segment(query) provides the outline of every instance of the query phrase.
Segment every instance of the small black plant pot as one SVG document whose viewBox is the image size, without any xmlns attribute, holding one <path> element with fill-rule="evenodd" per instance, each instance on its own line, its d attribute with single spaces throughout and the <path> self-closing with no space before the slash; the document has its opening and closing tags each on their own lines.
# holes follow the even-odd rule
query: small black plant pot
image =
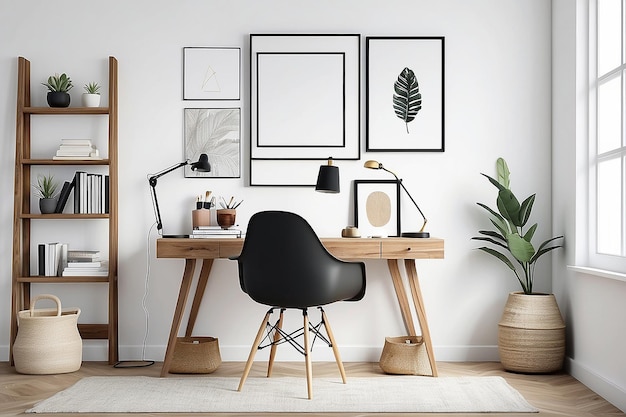
<svg viewBox="0 0 626 417">
<path fill-rule="evenodd" d="M 68 107 L 70 104 L 70 97 L 69 93 L 65 92 L 60 92 L 57 91 L 53 92 L 47 92 L 47 102 L 50 107 Z"/>
</svg>

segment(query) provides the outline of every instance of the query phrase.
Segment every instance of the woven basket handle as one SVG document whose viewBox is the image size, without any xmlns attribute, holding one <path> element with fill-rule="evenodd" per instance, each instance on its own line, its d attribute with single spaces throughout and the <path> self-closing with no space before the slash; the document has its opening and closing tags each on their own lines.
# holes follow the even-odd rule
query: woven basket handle
<svg viewBox="0 0 626 417">
<path fill-rule="evenodd" d="M 31 301 L 30 310 L 30 316 L 32 317 L 34 314 L 34 309 L 36 302 L 42 299 L 50 299 L 54 301 L 55 301 L 57 308 L 57 316 L 61 316 L 62 311 L 61 307 L 61 303 L 60 299 L 56 296 L 51 294 L 42 294 L 37 296 Z"/>
</svg>

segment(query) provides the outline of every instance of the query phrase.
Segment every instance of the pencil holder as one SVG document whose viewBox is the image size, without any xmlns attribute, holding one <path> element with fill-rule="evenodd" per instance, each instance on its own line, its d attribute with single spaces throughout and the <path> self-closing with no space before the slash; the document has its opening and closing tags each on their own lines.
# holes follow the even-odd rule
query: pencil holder
<svg viewBox="0 0 626 417">
<path fill-rule="evenodd" d="M 210 226 L 211 222 L 210 209 L 197 209 L 192 211 L 192 225 L 193 229 L 197 229 L 198 227 L 205 226 Z"/>
</svg>

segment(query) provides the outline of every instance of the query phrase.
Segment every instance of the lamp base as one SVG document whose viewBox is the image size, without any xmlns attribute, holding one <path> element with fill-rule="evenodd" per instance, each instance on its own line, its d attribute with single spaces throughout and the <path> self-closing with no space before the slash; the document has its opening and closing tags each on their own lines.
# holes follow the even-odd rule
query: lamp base
<svg viewBox="0 0 626 417">
<path fill-rule="evenodd" d="M 430 237 L 430 233 L 428 232 L 403 232 L 402 234 L 401 232 L 401 237 L 410 238 L 428 238 Z"/>
</svg>

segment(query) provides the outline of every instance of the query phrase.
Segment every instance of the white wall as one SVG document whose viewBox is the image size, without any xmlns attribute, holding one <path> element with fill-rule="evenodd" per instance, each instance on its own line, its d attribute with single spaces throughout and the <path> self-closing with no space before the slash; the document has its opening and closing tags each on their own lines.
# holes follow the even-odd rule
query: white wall
<svg viewBox="0 0 626 417">
<path fill-rule="evenodd" d="M 553 234 L 565 234 L 567 249 L 553 258 L 553 290 L 558 299 L 568 327 L 567 366 L 571 374 L 621 409 L 626 411 L 626 359 L 623 354 L 623 347 L 626 343 L 624 324 L 626 320 L 626 282 L 568 270 L 566 266 L 585 266 L 587 261 L 587 215 L 588 189 L 585 176 L 588 151 L 588 134 L 586 97 L 587 91 L 588 69 L 587 0 L 553 0 Z"/>
<path fill-rule="evenodd" d="M 119 61 L 119 136 L 120 172 L 119 283 L 120 349 L 122 359 L 139 359 L 145 334 L 142 302 L 146 278 L 149 274 L 146 304 L 149 313 L 146 358 L 162 360 L 183 266 L 182 260 L 154 260 L 154 232 L 148 237 L 153 217 L 146 176 L 182 160 L 182 108 L 195 106 L 209 107 L 225 103 L 181 101 L 182 48 L 186 46 L 240 46 L 243 50 L 243 90 L 242 99 L 244 143 L 248 144 L 248 34 L 253 33 L 360 33 L 363 37 L 362 85 L 365 72 L 364 36 L 446 36 L 446 153 L 365 153 L 365 95 L 362 89 L 362 161 L 339 162 L 343 193 L 336 195 L 317 194 L 310 188 L 247 187 L 247 145 L 244 149 L 242 179 L 189 180 L 172 173 L 158 184 L 164 220 L 171 233 L 190 227 L 189 213 L 195 195 L 205 190 L 246 199 L 238 211 L 238 221 L 243 228 L 253 212 L 270 208 L 293 210 L 305 216 L 321 236 L 338 236 L 342 228 L 351 223 L 351 180 L 369 178 L 385 179 L 384 173 L 362 169 L 363 159 L 379 159 L 401 176 L 428 217 L 431 235 L 447 239 L 445 260 L 417 261 L 437 360 L 497 360 L 497 326 L 508 292 L 519 290 L 515 278 L 496 261 L 477 251 L 471 237 L 488 223 L 475 201 L 494 203 L 495 191 L 479 173 L 493 173 L 496 157 L 506 157 L 512 172 L 512 185 L 521 197 L 537 192 L 534 217 L 541 225 L 537 238 L 546 239 L 551 232 L 551 7 L 545 0 L 462 0 L 420 1 L 411 0 L 225 1 L 106 0 L 97 3 L 74 0 L 0 1 L 0 79 L 5 81 L 0 92 L 0 151 L 7 163 L 0 165 L 0 194 L 5 196 L 0 209 L 0 358 L 8 358 L 11 258 L 13 168 L 17 55 L 32 61 L 32 92 L 34 104 L 44 105 L 45 88 L 38 84 L 53 72 L 68 72 L 76 82 L 72 100 L 78 100 L 81 84 L 96 79 L 105 80 L 107 55 L 115 55 Z M 404 333 L 385 263 L 368 262 L 368 293 L 362 302 L 337 304 L 328 309 L 345 360 L 377 360 L 385 337 Z M 264 308 L 252 303 L 238 288 L 235 263 L 220 260 L 215 266 L 197 326 L 197 334 L 218 336 L 224 360 L 243 360 Z M 106 307 L 93 292 L 104 295 L 105 288 L 65 285 L 36 287 L 34 291 L 58 293 L 65 305 L 83 308 L 82 321 L 105 319 Z M 85 348 L 85 358 L 103 360 L 106 354 L 102 343 L 90 341 Z M 548 260 L 539 265 L 537 290 L 550 291 Z M 408 230 L 418 225 L 418 215 L 405 204 L 403 221 Z M 59 142 L 54 136 L 47 145 L 52 151 Z M 315 358 L 331 358 L 320 349 Z M 285 348 L 280 359 L 290 357 Z"/>
</svg>

